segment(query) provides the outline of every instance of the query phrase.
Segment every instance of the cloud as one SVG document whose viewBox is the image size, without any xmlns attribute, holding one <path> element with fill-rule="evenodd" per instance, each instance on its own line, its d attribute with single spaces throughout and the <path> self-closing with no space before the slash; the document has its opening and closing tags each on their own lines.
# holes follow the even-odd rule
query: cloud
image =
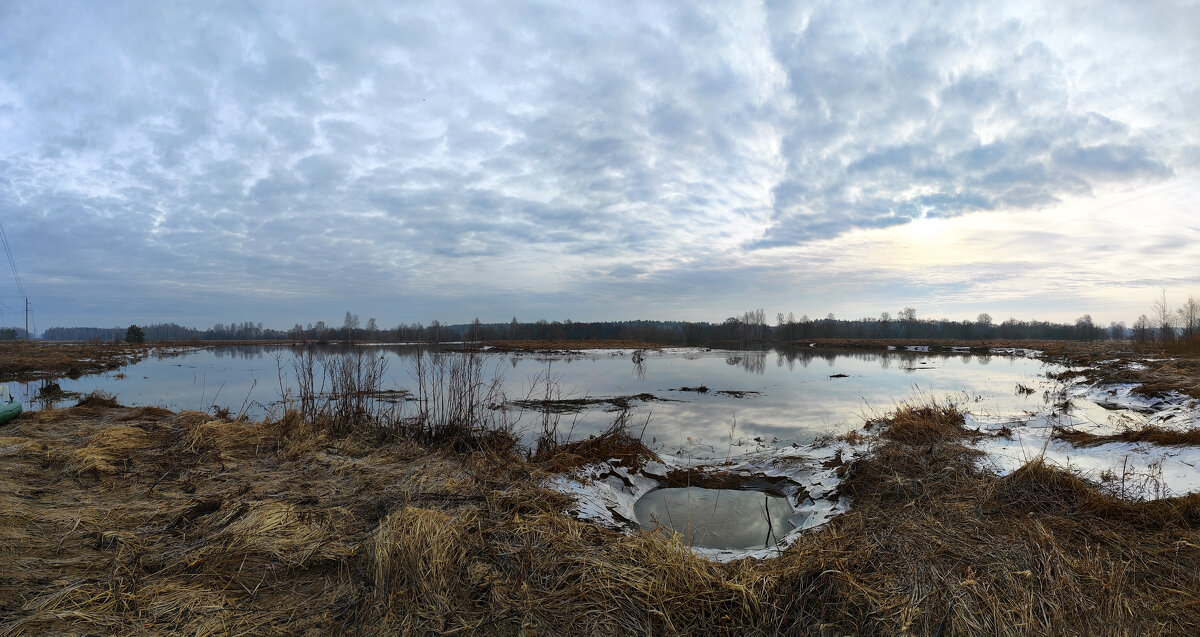
<svg viewBox="0 0 1200 637">
<path fill-rule="evenodd" d="M 876 229 L 897 231 L 919 221 L 993 212 L 1052 214 L 1067 201 L 1176 181 L 1200 168 L 1193 114 L 1200 92 L 1191 73 L 1200 55 L 1193 32 L 1197 7 L 1169 5 L 1099 12 L 1071 5 L 888 5 L 836 2 L 805 4 L 745 1 L 705 5 L 510 3 L 458 6 L 441 3 L 261 6 L 233 3 L 145 6 L 84 3 L 0 6 L 0 214 L 18 248 L 28 287 L 59 300 L 45 309 L 59 323 L 173 319 L 176 312 L 228 321 L 236 311 L 290 325 L 297 307 L 333 319 L 351 303 L 376 304 L 402 314 L 416 307 L 475 314 L 479 298 L 497 299 L 511 315 L 525 303 L 581 318 L 678 311 L 701 318 L 791 287 L 789 273 L 762 261 L 795 262 L 816 245 Z M 137 318 L 90 301 L 99 287 L 147 312 Z"/>
<path fill-rule="evenodd" d="M 917 21 L 850 3 L 818 6 L 809 13 L 771 20 L 773 50 L 787 71 L 793 106 L 780 121 L 789 131 L 781 153 L 788 159 L 788 170 L 775 189 L 773 223 L 757 246 L 797 245 L 859 227 L 888 227 L 929 216 L 948 217 L 982 210 L 1047 208 L 1065 196 L 1090 192 L 1096 185 L 1167 178 L 1174 175 L 1154 126 L 1135 126 L 1081 108 L 1077 75 L 1095 62 L 1075 49 L 1059 54 L 1041 39 L 1065 35 L 1040 21 L 989 16 L 986 8 Z"/>
</svg>

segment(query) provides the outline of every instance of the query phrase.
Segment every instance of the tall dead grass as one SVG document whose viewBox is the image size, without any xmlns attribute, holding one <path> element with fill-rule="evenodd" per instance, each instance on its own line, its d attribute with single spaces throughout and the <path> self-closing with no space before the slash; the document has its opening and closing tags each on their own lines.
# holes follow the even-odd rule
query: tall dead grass
<svg viewBox="0 0 1200 637">
<path fill-rule="evenodd" d="M 361 349 L 355 348 L 339 354 L 330 354 L 307 346 L 297 352 L 292 363 L 296 388 L 295 394 L 285 387 L 280 369 L 281 396 L 286 409 L 296 409 L 300 418 L 335 436 L 344 436 L 358 428 L 387 422 L 392 418 L 390 405 L 378 400 L 387 369 L 387 360 Z"/>
</svg>

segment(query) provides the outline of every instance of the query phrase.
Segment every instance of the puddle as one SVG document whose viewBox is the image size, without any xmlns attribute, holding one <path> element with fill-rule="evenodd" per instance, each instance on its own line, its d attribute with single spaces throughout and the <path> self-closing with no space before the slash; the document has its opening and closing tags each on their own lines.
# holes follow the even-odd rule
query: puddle
<svg viewBox="0 0 1200 637">
<path fill-rule="evenodd" d="M 772 546 L 796 527 L 790 520 L 795 512 L 785 497 L 749 490 L 720 490 L 696 487 L 681 488 L 663 488 L 649 492 L 635 503 L 634 512 L 641 527 L 648 530 L 663 527 L 681 533 L 689 546 L 717 549 L 759 549 Z"/>
</svg>

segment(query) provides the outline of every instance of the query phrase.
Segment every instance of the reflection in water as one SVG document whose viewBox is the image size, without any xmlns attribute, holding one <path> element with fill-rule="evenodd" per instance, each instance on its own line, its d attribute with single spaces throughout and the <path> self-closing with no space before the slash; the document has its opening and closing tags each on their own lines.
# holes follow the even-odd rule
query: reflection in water
<svg viewBox="0 0 1200 637">
<path fill-rule="evenodd" d="M 725 360 L 727 365 L 734 366 L 740 366 L 744 371 L 760 375 L 764 374 L 766 367 L 766 351 L 745 351 L 727 356 Z"/>
<path fill-rule="evenodd" d="M 757 448 L 809 442 L 820 434 L 844 432 L 862 425 L 864 413 L 889 409 L 897 402 L 917 396 L 945 399 L 948 395 L 990 415 L 1019 415 L 1043 407 L 1043 393 L 1054 384 L 1043 375 L 1050 368 L 1032 358 L 921 352 L 820 350 L 803 346 L 748 351 L 666 350 L 645 352 L 643 362 L 631 366 L 631 350 L 562 355 L 508 353 L 484 354 L 486 373 L 500 375 L 508 400 L 526 398 L 549 363 L 553 362 L 561 398 L 653 396 L 658 400 L 630 399 L 635 421 L 652 415 L 643 439 L 660 447 L 692 456 L 737 454 Z M 215 405 L 237 410 L 245 403 L 249 417 L 262 417 L 280 401 L 279 376 L 287 385 L 293 376 L 293 354 L 308 349 L 330 355 L 362 350 L 389 361 L 384 390 L 412 389 L 412 358 L 424 345 L 385 345 L 234 346 L 200 350 L 158 360 L 151 358 L 110 373 L 58 380 L 64 391 L 85 393 L 98 389 L 116 394 L 121 403 L 209 411 Z M 614 419 L 609 403 L 593 405 L 571 417 L 575 439 L 602 432 Z M 531 442 L 538 432 L 538 414 L 528 413 L 518 425 L 518 432 Z M 27 405 L 39 407 L 36 383 L 22 386 L 18 397 Z M 1017 382 L 1037 390 L 1033 395 L 1013 394 Z M 683 387 L 710 387 L 707 393 L 678 391 Z M 767 355 L 774 353 L 776 365 L 767 365 Z M 58 404 L 74 404 L 72 398 Z"/>
<path fill-rule="evenodd" d="M 748 490 L 718 490 L 696 487 L 659 489 L 649 492 L 635 503 L 635 514 L 642 529 L 651 530 L 662 527 L 681 533 L 687 545 L 718 549 L 746 549 L 765 548 L 775 544 L 795 527 L 788 520 L 794 511 L 785 497 Z"/>
</svg>

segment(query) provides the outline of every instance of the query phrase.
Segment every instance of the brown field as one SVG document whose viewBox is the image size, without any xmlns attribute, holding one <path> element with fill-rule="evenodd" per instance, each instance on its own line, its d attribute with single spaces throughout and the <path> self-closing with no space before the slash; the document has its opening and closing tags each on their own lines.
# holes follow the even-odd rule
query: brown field
<svg viewBox="0 0 1200 637">
<path fill-rule="evenodd" d="M 79 343 L 7 341 L 0 343 L 0 382 L 18 380 L 22 381 L 90 374 L 117 368 L 133 359 L 143 357 L 153 350 L 155 346 L 120 343 L 94 342 Z"/>
</svg>

